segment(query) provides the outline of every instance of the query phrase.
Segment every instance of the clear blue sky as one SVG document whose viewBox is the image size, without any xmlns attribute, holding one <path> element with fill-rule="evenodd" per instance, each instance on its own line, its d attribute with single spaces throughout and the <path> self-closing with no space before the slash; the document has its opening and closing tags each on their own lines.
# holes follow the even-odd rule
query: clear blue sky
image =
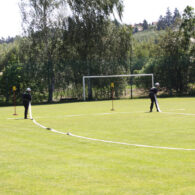
<svg viewBox="0 0 195 195">
<path fill-rule="evenodd" d="M 123 23 L 132 24 L 141 22 L 145 19 L 150 23 L 154 21 L 158 21 L 160 15 L 165 15 L 166 11 L 169 6 L 170 9 L 172 13 L 176 7 L 177 8 L 178 8 L 181 13 L 188 4 L 194 8 L 195 8 L 195 0 L 123 0 L 124 4 Z M 22 33 L 21 24 L 21 19 L 20 10 L 17 4 L 21 1 L 19 0 L 0 0 L 0 37 L 3 37 L 14 36 Z"/>
</svg>

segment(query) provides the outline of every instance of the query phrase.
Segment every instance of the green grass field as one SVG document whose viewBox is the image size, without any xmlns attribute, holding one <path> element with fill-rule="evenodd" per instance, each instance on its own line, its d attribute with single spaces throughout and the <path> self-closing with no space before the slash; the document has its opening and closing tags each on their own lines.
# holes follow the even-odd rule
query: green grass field
<svg viewBox="0 0 195 195">
<path fill-rule="evenodd" d="M 138 194 L 143 195 L 160 194 L 173 195 L 190 195 L 195 194 L 195 150 L 190 151 L 180 150 L 173 150 L 153 148 L 148 148 L 93 141 L 56 133 L 44 129 L 34 124 L 32 120 L 23 120 L 23 114 L 24 108 L 18 105 L 17 110 L 18 116 L 13 116 L 14 111 L 13 107 L 0 107 L 0 194 L 26 194 L 39 195 L 46 194 L 59 195 L 63 194 L 68 195 L 134 195 Z M 150 103 L 149 99 L 123 100 L 118 100 L 114 101 L 115 111 L 111 111 L 111 101 L 87 102 L 32 106 L 33 117 L 38 123 L 62 132 L 69 132 L 74 134 L 92 138 L 135 144 L 176 148 L 195 149 L 195 98 L 163 98 L 159 100 L 160 107 L 163 113 L 157 113 L 155 109 L 153 113 L 148 113 Z"/>
</svg>

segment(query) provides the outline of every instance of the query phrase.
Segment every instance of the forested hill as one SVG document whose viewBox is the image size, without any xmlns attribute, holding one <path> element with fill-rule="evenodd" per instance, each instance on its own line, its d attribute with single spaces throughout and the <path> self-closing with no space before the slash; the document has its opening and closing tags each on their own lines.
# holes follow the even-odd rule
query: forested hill
<svg viewBox="0 0 195 195">
<path fill-rule="evenodd" d="M 135 33 L 133 35 L 134 40 L 138 41 L 139 42 L 157 42 L 159 40 L 160 36 L 164 35 L 165 34 L 165 30 L 161 30 L 159 31 L 155 30 L 151 29 L 153 30 L 147 30 Z"/>
</svg>

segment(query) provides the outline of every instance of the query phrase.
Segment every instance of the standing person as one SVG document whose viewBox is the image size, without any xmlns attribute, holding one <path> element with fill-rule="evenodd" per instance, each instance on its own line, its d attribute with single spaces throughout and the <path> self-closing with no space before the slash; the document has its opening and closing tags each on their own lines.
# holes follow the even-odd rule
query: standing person
<svg viewBox="0 0 195 195">
<path fill-rule="evenodd" d="M 30 92 L 31 94 L 31 89 L 29 88 L 28 87 L 23 95 L 23 104 L 25 109 L 24 114 L 24 119 L 27 119 L 28 112 L 29 104 L 31 100 L 31 96 Z"/>
<path fill-rule="evenodd" d="M 157 98 L 156 96 L 158 91 L 159 83 L 155 83 L 155 87 L 152 87 L 150 90 L 149 96 L 151 100 L 150 111 L 151 112 L 152 112 L 154 103 L 155 103 L 156 108 L 157 112 L 160 112 L 160 109 L 158 105 Z"/>
</svg>

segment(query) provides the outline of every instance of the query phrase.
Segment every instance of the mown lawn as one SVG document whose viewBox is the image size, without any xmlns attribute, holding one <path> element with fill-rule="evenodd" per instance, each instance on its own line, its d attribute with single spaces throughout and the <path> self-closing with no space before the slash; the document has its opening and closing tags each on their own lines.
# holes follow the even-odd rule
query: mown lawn
<svg viewBox="0 0 195 195">
<path fill-rule="evenodd" d="M 138 194 L 142 195 L 149 194 L 179 194 L 195 194 L 195 150 L 190 151 L 180 150 L 173 150 L 122 145 L 88 140 L 52 132 L 35 125 L 32 120 L 24 120 L 23 117 L 24 108 L 18 105 L 17 110 L 18 116 L 13 116 L 14 111 L 13 107 L 0 107 L 0 194 L 36 194 L 97 195 L 102 195 L 106 194 L 121 195 Z M 73 103 L 32 106 L 33 117 L 38 123 L 62 132 L 68 132 L 87 137 L 124 143 L 176 148 L 195 149 L 195 98 L 163 98 L 158 100 L 163 113 L 157 113 L 154 108 L 154 113 L 148 113 L 150 101 L 147 99 L 125 100 L 120 100 L 114 101 L 114 105 L 115 111 L 111 111 L 111 101 Z"/>
</svg>

